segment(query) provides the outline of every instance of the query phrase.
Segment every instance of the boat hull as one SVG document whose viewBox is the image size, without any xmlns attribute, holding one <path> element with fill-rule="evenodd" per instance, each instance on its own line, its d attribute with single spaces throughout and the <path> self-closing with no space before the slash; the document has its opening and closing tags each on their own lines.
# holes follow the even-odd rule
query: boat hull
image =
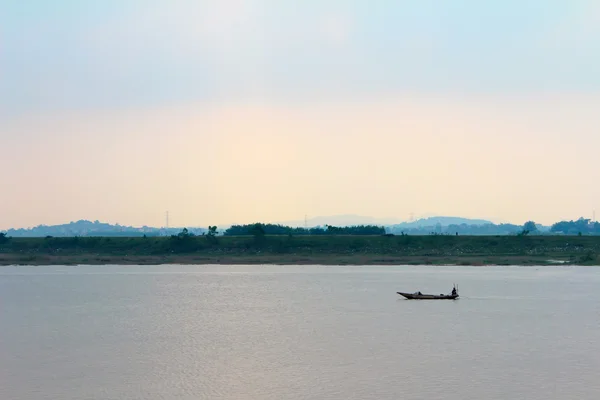
<svg viewBox="0 0 600 400">
<path fill-rule="evenodd" d="M 454 300 L 458 298 L 459 296 L 458 294 L 454 295 L 438 295 L 422 294 L 408 293 L 398 292 L 396 293 L 408 299 L 415 300 Z"/>
</svg>

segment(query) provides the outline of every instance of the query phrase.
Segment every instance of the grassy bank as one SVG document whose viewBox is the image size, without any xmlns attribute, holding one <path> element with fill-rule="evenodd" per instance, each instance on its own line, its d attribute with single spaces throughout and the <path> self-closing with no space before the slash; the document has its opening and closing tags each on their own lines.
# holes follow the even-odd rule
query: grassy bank
<svg viewBox="0 0 600 400">
<path fill-rule="evenodd" d="M 50 238 L 12 238 L 0 244 L 0 265 L 101 264 L 317 264 L 330 265 L 394 265 L 417 264 L 498 265 L 541 265 L 559 262 L 584 265 L 600 265 L 600 237 L 588 236 L 353 236 L 307 236 L 223 237 L 191 236 L 185 237 L 112 238 L 100 237 Z"/>
</svg>

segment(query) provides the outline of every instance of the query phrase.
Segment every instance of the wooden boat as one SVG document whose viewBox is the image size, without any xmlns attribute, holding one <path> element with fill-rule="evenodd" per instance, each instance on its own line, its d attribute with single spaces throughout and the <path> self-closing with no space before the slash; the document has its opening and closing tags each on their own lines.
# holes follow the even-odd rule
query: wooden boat
<svg viewBox="0 0 600 400">
<path fill-rule="evenodd" d="M 458 294 L 454 295 L 450 294 L 451 295 L 442 295 L 444 294 L 437 295 L 425 294 L 413 293 L 409 293 L 397 292 L 397 294 L 401 295 L 407 299 L 426 300 L 437 300 L 435 299 L 444 300 L 442 299 L 449 300 L 453 300 L 458 298 L 459 296 Z"/>
<path fill-rule="evenodd" d="M 426 300 L 454 300 L 459 297 L 456 284 L 451 294 L 443 294 L 437 295 L 427 294 L 423 294 L 420 292 L 412 293 L 396 292 L 407 299 Z"/>
</svg>

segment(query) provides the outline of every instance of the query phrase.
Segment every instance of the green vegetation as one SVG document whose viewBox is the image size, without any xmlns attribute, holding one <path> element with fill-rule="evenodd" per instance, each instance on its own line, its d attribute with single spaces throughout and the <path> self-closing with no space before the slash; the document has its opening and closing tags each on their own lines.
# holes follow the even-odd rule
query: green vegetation
<svg viewBox="0 0 600 400">
<path fill-rule="evenodd" d="M 579 218 L 578 220 L 574 221 L 563 221 L 553 224 L 550 230 L 551 233 L 559 233 L 571 235 L 577 234 L 578 235 L 586 234 L 589 235 L 600 235 L 600 223 L 583 218 Z"/>
<path fill-rule="evenodd" d="M 2 237 L 0 241 L 0 264 L 105 264 L 109 263 L 128 264 L 149 264 L 172 263 L 201 264 L 217 263 L 222 264 L 321 264 L 336 265 L 343 264 L 366 265 L 440 264 L 483 265 L 493 264 L 508 265 L 542 265 L 560 262 L 569 264 L 600 265 L 600 236 L 458 236 L 436 235 L 421 236 L 367 235 L 267 235 L 262 225 L 256 224 L 246 236 L 217 236 L 216 227 L 211 227 L 206 234 L 194 235 L 186 230 L 169 237 L 130 237 L 10 238 Z"/>
<path fill-rule="evenodd" d="M 562 221 L 555 223 L 550 226 L 546 226 L 538 224 L 533 221 L 528 221 L 524 225 L 506 224 L 494 224 L 490 222 L 482 221 L 478 224 L 456 223 L 449 223 L 445 225 L 439 223 L 434 223 L 430 220 L 426 219 L 408 223 L 398 224 L 386 227 L 387 233 L 417 235 L 440 234 L 479 235 L 518 235 L 522 236 L 533 235 L 577 235 L 581 233 L 583 235 L 600 235 L 600 223 L 584 218 L 579 218 L 578 220 Z M 456 218 L 442 218 L 442 220 L 452 221 Z M 431 220 L 435 221 L 441 218 L 437 217 Z"/>
<path fill-rule="evenodd" d="M 234 225 L 225 231 L 223 235 L 230 236 L 252 235 L 258 229 L 262 230 L 265 235 L 353 235 L 381 235 L 386 233 L 385 228 L 383 227 L 371 225 L 363 225 L 342 227 L 338 227 L 325 224 L 325 228 L 317 227 L 307 229 L 298 227 L 291 227 L 277 224 L 268 224 L 256 223 L 245 225 Z"/>
</svg>

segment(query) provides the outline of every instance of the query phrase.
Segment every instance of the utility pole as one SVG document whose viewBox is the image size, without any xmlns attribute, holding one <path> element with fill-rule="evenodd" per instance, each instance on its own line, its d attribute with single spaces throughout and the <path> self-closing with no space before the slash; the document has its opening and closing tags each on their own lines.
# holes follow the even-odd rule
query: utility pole
<svg viewBox="0 0 600 400">
<path fill-rule="evenodd" d="M 169 229 L 169 211 L 166 211 L 166 229 Z"/>
</svg>

